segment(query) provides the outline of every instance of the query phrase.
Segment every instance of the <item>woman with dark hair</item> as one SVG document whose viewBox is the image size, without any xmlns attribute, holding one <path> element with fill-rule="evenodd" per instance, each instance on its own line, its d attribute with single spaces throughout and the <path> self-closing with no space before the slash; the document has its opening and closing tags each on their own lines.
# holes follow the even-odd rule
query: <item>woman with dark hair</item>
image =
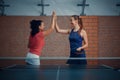
<svg viewBox="0 0 120 80">
<path fill-rule="evenodd" d="M 71 20 L 72 29 L 71 30 L 67 29 L 66 30 L 64 29 L 60 29 L 57 23 L 57 20 L 56 23 L 56 30 L 58 33 L 69 34 L 70 49 L 70 58 L 85 58 L 86 57 L 85 52 L 84 48 L 85 49 L 87 46 L 88 48 L 88 40 L 86 31 L 83 29 L 83 25 L 82 20 L 79 16 L 75 15 L 72 15 L 70 20 Z M 87 64 L 87 63 L 86 59 L 82 60 L 78 59 L 68 59 L 67 64 Z M 84 41 L 84 45 L 83 43 Z"/>
<path fill-rule="evenodd" d="M 29 41 L 28 45 L 29 51 L 27 54 L 26 58 L 26 62 L 27 64 L 36 65 L 40 65 L 40 59 L 39 58 L 41 57 L 39 57 L 41 54 L 41 52 L 44 46 L 45 40 L 44 42 L 44 37 L 45 37 L 51 33 L 54 29 L 55 24 L 54 20 L 55 22 L 55 14 L 53 11 L 52 17 L 52 21 L 51 26 L 48 30 L 44 31 L 44 26 L 45 28 L 44 23 L 42 20 L 32 20 L 30 23 L 31 32 L 30 33 Z"/>
</svg>

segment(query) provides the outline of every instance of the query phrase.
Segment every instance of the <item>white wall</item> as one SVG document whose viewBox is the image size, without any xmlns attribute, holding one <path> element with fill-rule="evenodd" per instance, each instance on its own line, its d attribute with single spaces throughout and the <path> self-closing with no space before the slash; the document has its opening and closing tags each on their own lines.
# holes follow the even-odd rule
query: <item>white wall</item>
<svg viewBox="0 0 120 80">
<path fill-rule="evenodd" d="M 29 16 L 39 16 L 41 12 L 41 7 L 37 6 L 38 2 L 39 4 L 41 0 L 4 0 L 6 4 L 10 4 L 10 7 L 6 8 L 5 9 L 5 14 L 8 15 L 14 15 L 18 16 L 16 15 Z M 119 3 L 120 3 L 120 0 L 86 0 L 87 2 L 90 6 L 86 7 L 85 10 L 85 14 L 88 15 L 98 15 L 100 16 L 105 15 L 109 16 L 113 15 L 111 16 L 116 16 L 120 15 L 120 7 L 116 7 L 116 4 Z M 51 15 L 52 11 L 55 10 L 58 16 L 59 15 L 74 15 L 72 14 L 80 15 L 81 11 L 81 7 L 78 7 L 77 5 L 78 3 L 82 3 L 82 0 L 44 0 L 46 4 L 50 4 L 50 6 L 46 7 L 45 8 L 45 14 L 47 15 Z"/>
</svg>

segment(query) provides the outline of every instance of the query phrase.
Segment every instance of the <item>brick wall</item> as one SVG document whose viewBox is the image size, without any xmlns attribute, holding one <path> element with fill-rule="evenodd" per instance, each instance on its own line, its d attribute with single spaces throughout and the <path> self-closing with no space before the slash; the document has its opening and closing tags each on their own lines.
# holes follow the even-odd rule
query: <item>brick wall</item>
<svg viewBox="0 0 120 80">
<path fill-rule="evenodd" d="M 99 16 L 99 57 L 120 57 L 120 16 Z M 109 65 L 114 67 L 119 68 L 120 64 L 119 60 L 115 59 L 117 60 L 101 60 L 100 63 Z"/>
<path fill-rule="evenodd" d="M 120 57 L 120 52 L 119 54 L 120 50 L 120 16 L 116 16 L 110 17 L 111 16 L 104 17 L 106 16 L 103 16 L 99 17 L 99 56 L 104 57 Z"/>
</svg>

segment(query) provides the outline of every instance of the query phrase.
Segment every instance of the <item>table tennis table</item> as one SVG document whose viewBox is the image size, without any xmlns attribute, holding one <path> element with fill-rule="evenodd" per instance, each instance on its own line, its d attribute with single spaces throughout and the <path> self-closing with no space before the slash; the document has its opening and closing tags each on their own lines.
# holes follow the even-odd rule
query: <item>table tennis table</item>
<svg viewBox="0 0 120 80">
<path fill-rule="evenodd" d="M 116 68 L 110 66 L 105 64 L 99 64 L 89 65 L 91 64 L 84 65 L 70 64 L 72 65 L 68 64 L 56 64 L 52 65 L 54 64 L 49 65 L 45 64 L 41 64 L 40 66 L 36 66 L 23 64 L 12 64 L 14 65 L 10 65 L 5 67 L 1 67 L 0 72 L 0 80 L 120 80 L 120 66 L 119 66 Z"/>
</svg>

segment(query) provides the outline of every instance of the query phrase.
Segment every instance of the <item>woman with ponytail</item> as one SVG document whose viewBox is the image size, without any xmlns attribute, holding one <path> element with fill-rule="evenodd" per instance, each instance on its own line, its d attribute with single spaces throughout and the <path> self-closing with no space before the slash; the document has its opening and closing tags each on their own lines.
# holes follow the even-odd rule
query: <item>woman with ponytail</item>
<svg viewBox="0 0 120 80">
<path fill-rule="evenodd" d="M 39 57 L 41 54 L 41 52 L 44 46 L 45 40 L 44 42 L 44 37 L 45 37 L 51 33 L 54 29 L 55 24 L 54 20 L 55 22 L 55 14 L 53 11 L 51 24 L 49 29 L 45 31 L 44 29 L 45 25 L 44 27 L 44 22 L 41 20 L 32 20 L 30 23 L 31 32 L 30 33 L 29 41 L 28 45 L 29 51 L 27 54 L 26 59 L 26 63 L 30 65 L 40 65 L 40 61 Z"/>
<path fill-rule="evenodd" d="M 87 47 L 88 47 L 88 40 L 86 31 L 83 29 L 83 25 L 82 20 L 79 16 L 75 15 L 72 15 L 70 20 L 71 20 L 72 29 L 71 30 L 65 29 L 67 30 L 61 29 L 60 29 L 57 23 L 57 20 L 56 23 L 56 30 L 58 33 L 69 34 L 70 49 L 70 58 L 86 58 L 85 51 L 84 49 Z M 67 62 L 67 64 L 87 64 L 87 63 L 86 59 L 82 60 L 78 59 L 69 59 Z"/>
</svg>

